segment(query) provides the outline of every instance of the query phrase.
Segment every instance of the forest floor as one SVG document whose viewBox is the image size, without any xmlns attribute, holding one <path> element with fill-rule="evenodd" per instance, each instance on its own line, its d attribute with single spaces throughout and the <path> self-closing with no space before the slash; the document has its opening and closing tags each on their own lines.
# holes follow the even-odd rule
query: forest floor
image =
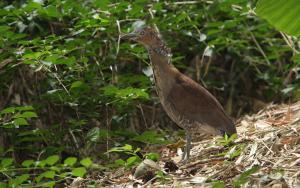
<svg viewBox="0 0 300 188">
<path fill-rule="evenodd" d="M 162 156 L 158 162 L 154 162 L 147 159 L 143 161 L 141 166 L 131 171 L 121 168 L 116 171 L 104 173 L 97 178 L 93 177 L 88 177 L 85 179 L 77 179 L 69 187 L 83 187 L 87 182 L 96 181 L 102 187 L 213 187 L 217 188 L 226 187 L 265 187 L 269 188 L 300 187 L 300 102 L 290 105 L 270 105 L 256 114 L 244 116 L 237 123 L 238 138 L 234 140 L 222 138 L 216 138 L 195 143 L 191 153 L 191 160 L 186 164 L 178 164 L 180 152 L 172 153 L 170 147 L 165 147 L 164 151 L 160 153 Z M 138 168 L 142 172 L 136 172 Z"/>
</svg>

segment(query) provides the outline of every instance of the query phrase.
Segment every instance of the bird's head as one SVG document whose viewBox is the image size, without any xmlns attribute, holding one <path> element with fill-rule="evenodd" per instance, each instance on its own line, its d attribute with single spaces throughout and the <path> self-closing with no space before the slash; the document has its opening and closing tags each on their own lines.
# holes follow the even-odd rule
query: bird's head
<svg viewBox="0 0 300 188">
<path fill-rule="evenodd" d="M 155 45 L 160 42 L 160 40 L 158 32 L 153 28 L 148 26 L 149 27 L 141 27 L 134 30 L 133 32 L 128 34 L 124 34 L 122 37 L 122 39 L 125 39 L 135 41 L 142 44 L 147 46 L 151 46 Z"/>
</svg>

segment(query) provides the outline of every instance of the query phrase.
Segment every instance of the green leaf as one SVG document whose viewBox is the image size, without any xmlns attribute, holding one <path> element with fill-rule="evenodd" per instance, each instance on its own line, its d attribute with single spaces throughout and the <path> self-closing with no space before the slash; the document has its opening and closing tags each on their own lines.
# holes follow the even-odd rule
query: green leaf
<svg viewBox="0 0 300 188">
<path fill-rule="evenodd" d="M 45 158 L 45 163 L 51 166 L 58 162 L 59 158 L 59 156 L 57 155 L 51 155 L 53 156 L 49 156 L 46 160 Z"/>
<path fill-rule="evenodd" d="M 97 7 L 103 10 L 104 9 L 106 9 L 110 1 L 108 0 L 95 0 L 94 2 Z"/>
<path fill-rule="evenodd" d="M 61 17 L 61 14 L 60 13 L 55 6 L 49 5 L 51 6 L 48 6 L 45 10 L 46 14 L 50 17 L 56 17 L 54 18 Z"/>
<path fill-rule="evenodd" d="M 43 166 L 44 168 L 47 163 L 46 164 L 45 160 L 41 160 L 43 161 L 37 161 L 35 162 L 35 166 L 38 166 L 43 168 Z"/>
<path fill-rule="evenodd" d="M 68 176 L 69 174 L 69 172 L 64 172 L 60 174 L 59 175 L 60 178 L 64 178 Z"/>
<path fill-rule="evenodd" d="M 169 141 L 165 140 L 164 136 L 155 132 L 156 131 L 145 131 L 144 133 L 133 138 L 133 140 L 145 143 L 156 144 L 166 144 L 170 143 Z"/>
<path fill-rule="evenodd" d="M 16 187 L 21 184 L 28 180 L 30 176 L 29 174 L 24 174 L 20 176 L 15 177 L 17 178 L 12 179 L 9 181 L 9 185 L 12 187 Z"/>
<path fill-rule="evenodd" d="M 294 57 L 293 55 L 292 60 L 298 64 L 299 67 L 300 65 L 300 54 L 294 54 Z"/>
<path fill-rule="evenodd" d="M 123 145 L 125 146 L 119 147 L 115 147 L 109 150 L 107 153 L 112 152 L 126 152 L 133 153 L 133 148 L 131 145 L 127 144 Z"/>
<path fill-rule="evenodd" d="M 0 182 L 0 188 L 8 188 L 8 184 L 3 182 Z"/>
<path fill-rule="evenodd" d="M 1 160 L 1 166 L 5 168 L 6 167 L 8 167 L 12 165 L 13 163 L 13 159 L 11 158 L 5 158 Z"/>
<path fill-rule="evenodd" d="M 38 59 L 44 54 L 41 52 L 30 52 L 32 53 L 28 53 L 24 55 L 23 54 L 23 59 Z"/>
<path fill-rule="evenodd" d="M 26 119 L 22 118 L 18 118 L 14 119 L 13 123 L 18 126 L 27 125 L 29 125 Z"/>
<path fill-rule="evenodd" d="M 42 187 L 54 187 L 56 183 L 55 181 L 47 181 L 49 182 L 42 183 L 41 186 Z"/>
<path fill-rule="evenodd" d="M 147 159 L 151 159 L 153 161 L 158 161 L 159 157 L 159 154 L 157 153 L 147 153 L 146 156 Z"/>
<path fill-rule="evenodd" d="M 99 127 L 95 127 L 91 129 L 90 128 L 89 132 L 88 132 L 86 137 L 88 141 L 93 142 L 97 142 L 102 138 L 107 138 L 108 134 L 109 134 L 107 130 L 103 129 L 100 129 Z"/>
<path fill-rule="evenodd" d="M 15 115 L 14 118 L 27 118 L 25 119 L 30 118 L 37 118 L 38 117 L 36 113 L 35 112 L 31 112 L 29 111 L 27 112 L 23 112 L 25 113 Z"/>
<path fill-rule="evenodd" d="M 234 180 L 233 183 L 234 187 L 241 187 L 241 185 L 242 185 L 248 181 L 249 176 L 257 172 L 260 168 L 259 166 L 253 166 L 252 168 L 242 173 L 237 180 Z"/>
<path fill-rule="evenodd" d="M 85 167 L 78 167 L 80 168 L 76 168 L 72 170 L 72 175 L 75 176 L 79 177 L 83 177 L 86 173 L 87 172 Z"/>
<path fill-rule="evenodd" d="M 225 188 L 225 184 L 222 182 L 217 182 L 213 184 L 212 188 Z"/>
<path fill-rule="evenodd" d="M 81 160 L 80 163 L 82 165 L 86 167 L 87 168 L 92 164 L 92 160 L 89 158 L 85 158 Z"/>
<path fill-rule="evenodd" d="M 3 109 L 0 113 L 1 114 L 3 114 L 14 113 L 16 108 L 14 107 L 10 107 Z"/>
<path fill-rule="evenodd" d="M 55 175 L 55 171 L 53 171 L 49 170 L 51 171 L 47 171 L 43 173 L 42 173 L 38 176 L 35 178 L 36 182 L 39 182 L 44 178 L 54 179 Z"/>
<path fill-rule="evenodd" d="M 72 166 L 77 162 L 77 158 L 73 157 L 68 157 L 68 158 L 64 160 L 64 164 L 69 165 L 67 166 Z"/>
<path fill-rule="evenodd" d="M 84 83 L 81 81 L 76 81 L 72 83 L 70 89 L 76 88 L 80 88 Z"/>
<path fill-rule="evenodd" d="M 126 162 L 122 159 L 117 159 L 116 161 L 115 159 L 115 164 L 116 164 L 120 166 L 124 166 Z"/>
<path fill-rule="evenodd" d="M 300 34 L 300 20 L 299 16 L 300 8 L 300 4 L 299 0 L 259 0 L 257 4 L 255 12 L 261 17 L 265 19 L 269 22 L 279 30 L 291 35 L 299 36 Z"/>
<path fill-rule="evenodd" d="M 141 161 L 141 159 L 137 156 L 131 156 L 133 157 L 129 157 L 126 161 L 126 166 L 129 167 L 130 167 L 137 163 Z"/>
<path fill-rule="evenodd" d="M 67 57 L 58 59 L 55 63 L 56 64 L 61 64 L 70 66 L 74 64 L 76 62 L 76 58 L 73 56 L 69 57 Z"/>
<path fill-rule="evenodd" d="M 24 167 L 28 167 L 27 168 L 33 165 L 34 163 L 34 161 L 32 160 L 26 160 L 22 162 L 22 166 Z"/>
<path fill-rule="evenodd" d="M 50 179 L 54 179 L 55 175 L 55 171 L 53 171 L 49 170 L 51 171 L 47 171 L 43 173 L 42 172 L 43 177 L 49 178 Z"/>
<path fill-rule="evenodd" d="M 14 108 L 19 111 L 32 111 L 35 109 L 31 106 L 22 106 Z"/>
</svg>

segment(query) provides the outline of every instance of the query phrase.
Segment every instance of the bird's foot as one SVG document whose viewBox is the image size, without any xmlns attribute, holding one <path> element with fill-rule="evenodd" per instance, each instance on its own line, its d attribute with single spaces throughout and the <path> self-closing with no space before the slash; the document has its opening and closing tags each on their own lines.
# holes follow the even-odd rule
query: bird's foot
<svg viewBox="0 0 300 188">
<path fill-rule="evenodd" d="M 185 163 L 186 165 L 189 160 L 189 156 L 186 150 L 185 150 L 182 156 L 180 162 L 179 160 L 179 164 L 185 165 Z"/>
</svg>

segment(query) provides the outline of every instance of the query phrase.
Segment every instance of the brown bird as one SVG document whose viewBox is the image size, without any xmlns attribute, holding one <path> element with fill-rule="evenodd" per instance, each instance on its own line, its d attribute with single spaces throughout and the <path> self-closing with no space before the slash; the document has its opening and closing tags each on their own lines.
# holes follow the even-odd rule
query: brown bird
<svg viewBox="0 0 300 188">
<path fill-rule="evenodd" d="M 192 135 L 200 134 L 201 136 L 204 133 L 208 135 L 224 135 L 225 133 L 229 136 L 237 132 L 234 123 L 226 114 L 222 106 L 210 92 L 190 78 L 179 72 L 171 63 L 171 52 L 156 30 L 151 27 L 140 27 L 133 32 L 122 36 L 122 38 L 132 40 L 142 44 L 147 48 L 150 57 L 157 91 L 161 104 L 168 115 L 177 125 L 186 131 L 186 145 L 184 153 L 181 161 L 188 160 L 190 156 L 191 140 Z"/>
</svg>

